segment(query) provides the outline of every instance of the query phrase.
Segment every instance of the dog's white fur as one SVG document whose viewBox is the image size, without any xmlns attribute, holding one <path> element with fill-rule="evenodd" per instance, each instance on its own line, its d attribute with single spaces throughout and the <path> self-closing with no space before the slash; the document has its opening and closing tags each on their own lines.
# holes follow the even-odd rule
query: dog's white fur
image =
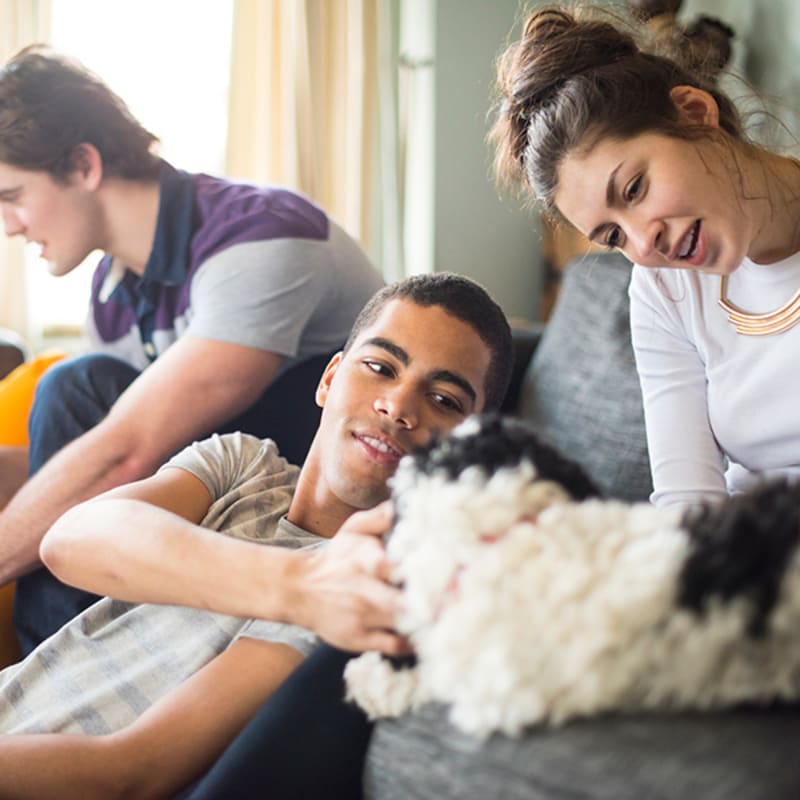
<svg viewBox="0 0 800 800">
<path fill-rule="evenodd" d="M 456 480 L 414 475 L 413 463 L 404 461 L 395 482 L 399 518 L 387 548 L 396 565 L 395 578 L 404 584 L 405 610 L 398 627 L 411 638 L 419 660 L 415 667 L 399 670 L 373 652 L 351 661 L 346 670 L 348 693 L 372 718 L 397 715 L 432 700 L 450 704 L 452 722 L 463 730 L 483 737 L 497 730 L 514 736 L 533 722 L 561 723 L 573 717 L 617 710 L 712 708 L 748 701 L 797 698 L 800 666 L 800 565 L 795 553 L 762 639 L 747 635 L 748 601 L 714 602 L 703 616 L 675 606 L 678 578 L 688 552 L 688 534 L 680 528 L 677 514 L 646 505 L 594 500 L 572 504 L 558 485 L 534 481 L 535 468 L 528 463 L 487 476 L 472 466 Z"/>
</svg>

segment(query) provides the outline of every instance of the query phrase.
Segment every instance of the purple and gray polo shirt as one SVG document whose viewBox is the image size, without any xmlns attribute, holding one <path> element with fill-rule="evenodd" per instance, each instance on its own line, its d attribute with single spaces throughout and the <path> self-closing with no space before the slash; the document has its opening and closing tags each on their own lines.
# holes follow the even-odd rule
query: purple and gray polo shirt
<svg viewBox="0 0 800 800">
<path fill-rule="evenodd" d="M 92 351 L 114 355 L 142 370 L 183 335 L 230 342 L 286 355 L 285 368 L 295 361 L 334 350 L 344 342 L 361 307 L 384 282 L 359 245 L 317 207 L 301 195 L 278 187 L 260 187 L 177 170 L 163 161 L 160 177 L 160 202 L 154 245 L 141 278 L 107 254 L 101 259 L 93 278 L 90 316 L 87 328 Z"/>
</svg>

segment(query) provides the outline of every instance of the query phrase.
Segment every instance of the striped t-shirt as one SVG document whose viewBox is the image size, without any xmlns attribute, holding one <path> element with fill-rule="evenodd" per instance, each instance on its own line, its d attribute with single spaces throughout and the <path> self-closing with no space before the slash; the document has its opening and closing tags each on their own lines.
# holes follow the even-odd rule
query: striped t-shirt
<svg viewBox="0 0 800 800">
<path fill-rule="evenodd" d="M 305 654 L 317 643 L 314 634 L 291 625 L 229 616 L 184 607 L 125 603 L 105 597 L 68 623 L 21 662 L 0 672 L 0 734 L 50 732 L 105 734 L 129 725 L 143 712 L 242 636 L 286 643 Z M 186 448 L 161 469 L 178 467 L 190 471 L 206 485 L 214 499 L 202 525 L 231 536 L 294 548 L 319 544 L 322 539 L 291 524 L 285 519 L 299 470 L 280 457 L 273 442 L 238 433 L 211 438 Z"/>
</svg>

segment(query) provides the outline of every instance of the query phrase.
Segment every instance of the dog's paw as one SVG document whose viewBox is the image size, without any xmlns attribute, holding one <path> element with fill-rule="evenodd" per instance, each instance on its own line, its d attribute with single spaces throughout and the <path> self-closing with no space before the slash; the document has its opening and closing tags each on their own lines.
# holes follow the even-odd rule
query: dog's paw
<svg viewBox="0 0 800 800">
<path fill-rule="evenodd" d="M 350 661 L 346 666 L 344 675 L 347 691 L 346 697 L 361 707 L 371 720 L 382 717 L 398 716 L 414 706 L 418 683 L 416 667 L 397 669 L 377 652 L 368 652 Z"/>
</svg>

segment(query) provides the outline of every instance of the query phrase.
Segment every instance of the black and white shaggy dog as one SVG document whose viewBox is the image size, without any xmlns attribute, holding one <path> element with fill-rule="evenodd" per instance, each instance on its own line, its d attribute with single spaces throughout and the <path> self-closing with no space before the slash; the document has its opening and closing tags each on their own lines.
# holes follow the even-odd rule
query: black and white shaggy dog
<svg viewBox="0 0 800 800">
<path fill-rule="evenodd" d="M 473 417 L 458 427 L 448 439 L 402 461 L 392 487 L 398 517 L 387 546 L 405 594 L 405 609 L 398 628 L 409 635 L 418 656 L 414 667 L 399 669 L 372 652 L 351 661 L 346 672 L 348 694 L 373 717 L 393 716 L 432 700 L 450 704 L 452 721 L 463 730 L 482 736 L 498 730 L 513 736 L 532 723 L 561 723 L 571 718 L 604 712 L 723 707 L 739 703 L 797 698 L 800 693 L 800 487 L 779 482 L 686 515 L 651 507 L 591 498 L 592 486 L 579 468 L 542 444 L 523 423 L 496 417 Z"/>
</svg>

